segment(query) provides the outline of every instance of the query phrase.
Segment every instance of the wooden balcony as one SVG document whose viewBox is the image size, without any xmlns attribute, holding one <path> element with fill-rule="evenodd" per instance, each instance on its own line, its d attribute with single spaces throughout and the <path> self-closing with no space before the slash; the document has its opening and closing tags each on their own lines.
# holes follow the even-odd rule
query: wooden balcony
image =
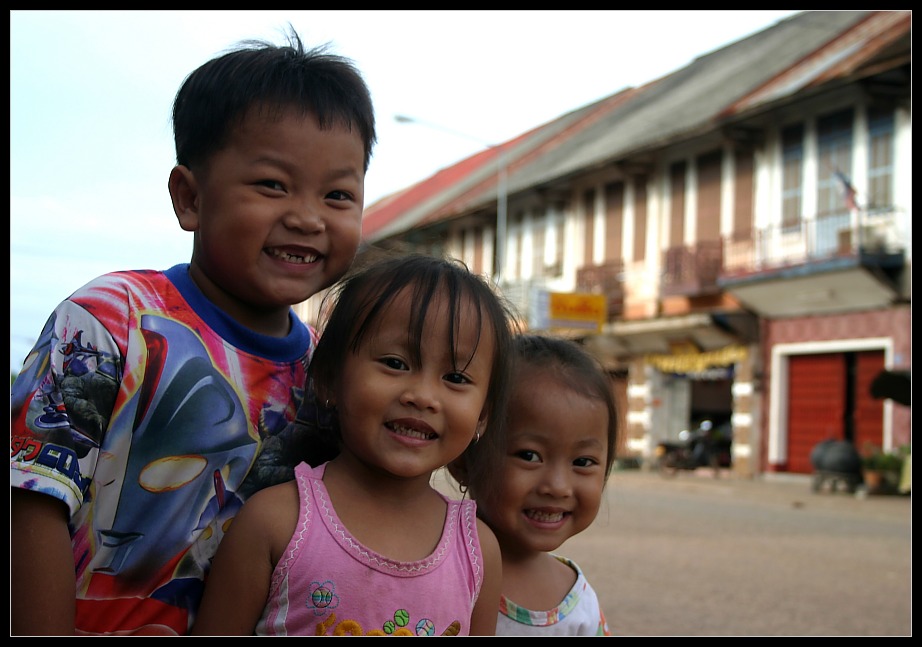
<svg viewBox="0 0 922 647">
<path fill-rule="evenodd" d="M 577 269 L 576 278 L 576 291 L 580 292 L 605 295 L 607 299 L 607 317 L 609 322 L 616 320 L 622 315 L 624 307 L 624 266 L 621 260 L 590 266 L 585 266 Z"/>
<path fill-rule="evenodd" d="M 670 248 L 665 251 L 661 284 L 661 296 L 685 296 L 689 297 L 714 294 L 721 291 L 717 281 L 722 269 L 723 259 L 723 243 L 719 241 L 702 241 L 693 246 L 682 246 Z"/>
<path fill-rule="evenodd" d="M 722 283 L 759 274 L 799 267 L 806 269 L 813 265 L 826 265 L 837 260 L 854 259 L 863 265 L 902 266 L 905 249 L 909 246 L 908 234 L 900 230 L 898 214 L 894 209 L 882 209 L 858 216 L 842 213 L 829 214 L 784 225 L 776 225 L 755 230 L 750 236 L 738 236 L 725 241 L 722 266 L 720 271 Z"/>
<path fill-rule="evenodd" d="M 911 281 L 906 278 L 908 249 L 911 243 L 908 228 L 908 214 L 890 210 L 878 210 L 869 214 L 838 213 L 759 229 L 748 239 L 739 238 L 726 241 L 724 251 L 724 266 L 718 282 L 723 289 L 753 312 L 772 318 L 835 313 L 884 308 L 894 303 L 911 300 Z"/>
</svg>

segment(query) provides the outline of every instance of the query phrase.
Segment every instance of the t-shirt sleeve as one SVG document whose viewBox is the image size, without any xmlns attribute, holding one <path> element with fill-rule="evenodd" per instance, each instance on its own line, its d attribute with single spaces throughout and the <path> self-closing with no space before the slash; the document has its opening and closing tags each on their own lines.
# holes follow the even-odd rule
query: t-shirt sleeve
<svg viewBox="0 0 922 647">
<path fill-rule="evenodd" d="M 95 315 L 72 299 L 60 303 L 52 313 L 11 388 L 11 486 L 43 492 L 64 501 L 73 515 L 82 505 L 99 457 L 99 448 L 107 429 L 121 381 L 122 355 L 112 334 Z"/>
</svg>

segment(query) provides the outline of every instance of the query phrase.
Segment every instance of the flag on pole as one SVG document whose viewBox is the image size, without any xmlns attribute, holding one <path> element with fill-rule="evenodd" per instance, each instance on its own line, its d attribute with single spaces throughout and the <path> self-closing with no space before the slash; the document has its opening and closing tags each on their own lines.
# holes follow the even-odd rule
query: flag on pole
<svg viewBox="0 0 922 647">
<path fill-rule="evenodd" d="M 858 205 L 856 200 L 857 192 L 847 175 L 837 169 L 834 173 L 835 175 L 842 185 L 844 201 L 847 207 L 850 211 L 858 210 Z"/>
</svg>

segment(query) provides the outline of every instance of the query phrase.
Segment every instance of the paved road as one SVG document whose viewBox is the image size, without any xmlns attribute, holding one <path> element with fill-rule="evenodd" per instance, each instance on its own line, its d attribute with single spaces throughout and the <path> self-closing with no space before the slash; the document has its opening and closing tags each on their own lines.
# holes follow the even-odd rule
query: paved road
<svg viewBox="0 0 922 647">
<path fill-rule="evenodd" d="M 579 562 L 598 593 L 613 633 L 622 636 L 911 636 L 911 496 L 857 496 L 841 492 L 812 493 L 809 478 L 761 481 L 720 478 L 685 472 L 671 479 L 637 469 L 613 473 L 600 514 L 592 528 L 568 541 L 559 551 Z"/>
</svg>

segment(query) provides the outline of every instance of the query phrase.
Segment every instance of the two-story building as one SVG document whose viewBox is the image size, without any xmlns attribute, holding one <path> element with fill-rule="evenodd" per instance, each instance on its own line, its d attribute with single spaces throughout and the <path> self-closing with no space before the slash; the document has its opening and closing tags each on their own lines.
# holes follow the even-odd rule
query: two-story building
<svg viewBox="0 0 922 647">
<path fill-rule="evenodd" d="M 869 443 L 891 448 L 911 442 L 910 407 L 870 396 L 869 384 L 882 369 L 911 369 L 911 11 L 806 11 L 698 59 L 682 69 L 637 88 L 627 88 L 448 167 L 422 181 L 366 207 L 362 234 L 368 247 L 394 251 L 417 249 L 461 258 L 474 270 L 492 276 L 530 328 L 577 338 L 608 366 L 624 415 L 624 443 L 618 453 L 648 462 L 658 441 L 670 439 L 704 419 L 733 427 L 733 471 L 742 477 L 771 472 L 809 473 L 811 449 L 824 438 L 848 439 L 860 449 Z"/>
</svg>

